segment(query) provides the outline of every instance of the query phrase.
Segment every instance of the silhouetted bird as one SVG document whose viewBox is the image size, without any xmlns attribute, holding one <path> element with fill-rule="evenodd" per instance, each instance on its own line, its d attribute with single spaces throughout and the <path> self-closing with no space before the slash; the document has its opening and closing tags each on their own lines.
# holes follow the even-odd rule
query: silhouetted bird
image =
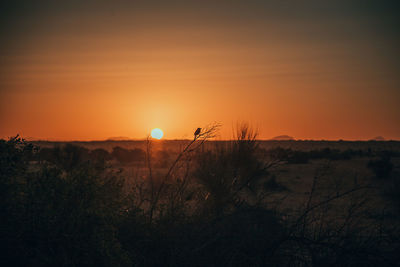
<svg viewBox="0 0 400 267">
<path fill-rule="evenodd" d="M 196 128 L 198 129 L 194 132 L 194 136 L 196 136 L 200 134 L 201 130 L 201 128 Z"/>
</svg>

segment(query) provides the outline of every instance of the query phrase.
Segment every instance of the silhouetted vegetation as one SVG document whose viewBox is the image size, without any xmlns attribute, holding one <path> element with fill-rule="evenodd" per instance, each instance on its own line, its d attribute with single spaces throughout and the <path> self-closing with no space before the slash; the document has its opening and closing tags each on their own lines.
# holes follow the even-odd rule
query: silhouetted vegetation
<svg viewBox="0 0 400 267">
<path fill-rule="evenodd" d="M 383 156 L 376 160 L 370 160 L 368 163 L 368 168 L 372 170 L 376 177 L 376 178 L 381 179 L 385 179 L 389 178 L 393 168 L 393 164 L 391 162 L 391 157 L 387 155 L 383 155 Z"/>
<path fill-rule="evenodd" d="M 113 147 L 111 154 L 106 150 L 101 148 L 97 148 L 92 150 L 87 149 L 83 147 L 71 144 L 67 144 L 63 146 L 57 146 L 50 148 L 41 148 L 37 157 L 42 160 L 58 165 L 63 166 L 64 169 L 73 169 L 76 165 L 86 161 L 95 162 L 99 163 L 100 162 L 106 163 L 107 161 L 114 160 L 122 164 L 126 164 L 143 162 L 145 158 L 145 152 L 141 149 L 137 148 L 133 149 L 126 149 L 119 146 Z"/>
<path fill-rule="evenodd" d="M 342 151 L 338 149 L 324 148 L 324 149 L 305 151 L 293 150 L 289 148 L 287 149 L 282 148 L 278 147 L 265 152 L 273 158 L 279 160 L 284 161 L 290 164 L 304 164 L 309 163 L 310 160 L 324 159 L 331 160 L 348 160 L 354 157 L 360 157 L 367 156 L 368 152 L 360 150 L 355 150 L 349 149 Z"/>
<path fill-rule="evenodd" d="M 6 265 L 25 266 L 110 266 L 130 264 L 130 260 L 127 253 L 122 249 L 117 237 L 117 226 L 122 210 L 122 180 L 111 173 L 100 172 L 86 162 L 84 156 L 87 151 L 73 146 L 67 146 L 63 149 L 57 148 L 53 150 L 53 158 L 51 165 L 43 164 L 31 167 L 27 158 L 35 151 L 34 147 L 19 138 L 14 138 L 6 142 L 0 141 L 1 194 L 1 220 L 2 260 Z"/>
<path fill-rule="evenodd" d="M 140 149 L 136 149 L 130 150 L 122 148 L 118 146 L 113 148 L 113 150 L 111 154 L 113 158 L 114 158 L 121 163 L 125 163 L 140 162 L 144 160 L 145 158 L 145 153 L 144 151 Z"/>
<path fill-rule="evenodd" d="M 256 139 L 257 135 L 247 124 L 238 126 L 235 141 L 203 145 L 218 130 L 216 125 L 196 131 L 193 139 L 177 154 L 157 151 L 153 156 L 151 141 L 148 140 L 147 151 L 115 147 L 111 153 L 103 149 L 90 150 L 70 144 L 51 148 L 38 148 L 18 137 L 0 141 L 0 210 L 1 260 L 4 266 L 263 266 L 394 266 L 400 262 L 400 251 L 398 217 L 387 217 L 386 213 L 376 215 L 371 209 L 371 198 L 377 188 L 364 181 L 341 181 L 330 175 L 329 165 L 323 166 L 315 173 L 309 192 L 289 210 L 278 208 L 292 192 L 272 173 L 275 167 L 288 163 L 305 163 L 315 159 L 341 160 L 368 155 L 360 151 L 340 151 L 332 149 L 301 151 L 280 148 L 263 152 Z M 383 178 L 392 172 L 393 163 L 386 158 L 369 161 L 368 167 Z M 126 176 L 112 166 L 112 161 L 138 168 L 134 175 Z M 398 177 L 392 173 L 393 183 L 398 185 Z"/>
</svg>

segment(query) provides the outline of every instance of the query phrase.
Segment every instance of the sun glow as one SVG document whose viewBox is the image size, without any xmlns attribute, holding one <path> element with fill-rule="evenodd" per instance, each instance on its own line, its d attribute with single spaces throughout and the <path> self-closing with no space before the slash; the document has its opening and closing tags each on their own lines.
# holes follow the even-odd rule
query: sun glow
<svg viewBox="0 0 400 267">
<path fill-rule="evenodd" d="M 160 140 L 163 136 L 164 135 L 162 130 L 158 128 L 156 128 L 152 130 L 151 133 L 151 137 L 156 139 Z"/>
</svg>

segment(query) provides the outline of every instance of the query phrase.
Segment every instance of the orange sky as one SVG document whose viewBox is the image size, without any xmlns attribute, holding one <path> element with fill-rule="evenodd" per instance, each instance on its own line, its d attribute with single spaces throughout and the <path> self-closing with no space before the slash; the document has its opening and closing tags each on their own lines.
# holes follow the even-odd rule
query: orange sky
<svg viewBox="0 0 400 267">
<path fill-rule="evenodd" d="M 155 126 L 163 129 L 167 139 L 190 138 L 195 128 L 214 122 L 223 123 L 220 138 L 232 138 L 232 127 L 239 121 L 247 121 L 259 129 L 261 140 L 286 134 L 299 139 L 328 139 L 365 140 L 380 135 L 388 139 L 400 139 L 400 94 L 398 4 L 394 1 L 387 1 L 386 5 L 365 1 L 335 1 L 329 5 L 320 1 L 307 1 L 303 5 L 269 1 L 209 1 L 186 2 L 146 1 L 142 3 L 131 1 L 88 1 L 83 4 L 78 1 L 16 1 L 1 10 L 0 45 L 0 139 L 19 133 L 26 138 L 61 140 L 90 140 L 121 136 L 140 139 L 145 137 Z"/>
</svg>

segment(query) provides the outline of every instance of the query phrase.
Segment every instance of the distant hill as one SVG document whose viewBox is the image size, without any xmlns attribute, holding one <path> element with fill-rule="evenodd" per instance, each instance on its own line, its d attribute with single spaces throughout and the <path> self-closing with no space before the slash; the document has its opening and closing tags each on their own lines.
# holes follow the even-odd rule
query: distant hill
<svg viewBox="0 0 400 267">
<path fill-rule="evenodd" d="M 385 141 L 385 138 L 381 136 L 378 136 L 374 138 L 369 141 Z"/>
<path fill-rule="evenodd" d="M 271 139 L 272 140 L 281 141 L 296 140 L 292 137 L 287 135 L 279 135 L 281 136 L 277 136 Z"/>
</svg>

